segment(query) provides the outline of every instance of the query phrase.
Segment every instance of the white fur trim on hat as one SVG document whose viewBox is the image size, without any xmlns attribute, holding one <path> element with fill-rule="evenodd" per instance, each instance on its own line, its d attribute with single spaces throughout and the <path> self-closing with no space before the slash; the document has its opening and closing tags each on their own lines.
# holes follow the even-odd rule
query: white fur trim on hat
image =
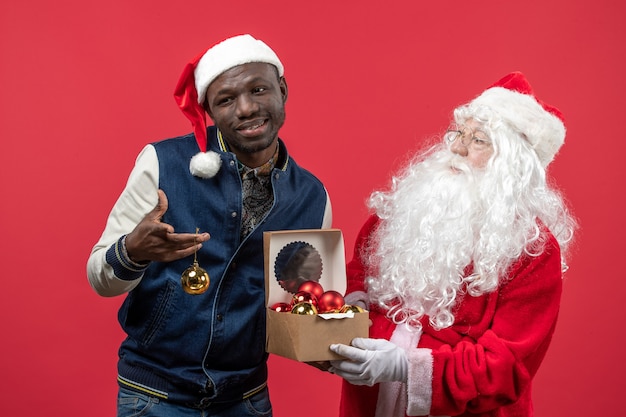
<svg viewBox="0 0 626 417">
<path fill-rule="evenodd" d="M 488 89 L 470 103 L 470 105 L 479 105 L 489 107 L 502 117 L 506 123 L 524 135 L 535 151 L 541 163 L 545 167 L 551 162 L 564 142 L 566 131 L 564 124 L 558 117 L 544 109 L 533 96 L 501 87 L 493 87 Z"/>
<path fill-rule="evenodd" d="M 199 152 L 191 158 L 189 168 L 192 175 L 203 178 L 211 178 L 217 174 L 221 166 L 221 159 L 219 153 L 212 151 L 205 152 Z"/>
<path fill-rule="evenodd" d="M 278 70 L 279 76 L 284 76 L 284 68 L 278 57 L 272 49 L 262 41 L 254 38 L 250 35 L 246 34 L 233 37 L 225 40 L 212 47 L 203 55 L 194 71 L 195 82 L 198 98 L 198 103 L 202 104 L 206 98 L 206 92 L 212 81 L 225 71 L 239 65 L 256 62 L 268 63 L 274 65 Z"/>
</svg>

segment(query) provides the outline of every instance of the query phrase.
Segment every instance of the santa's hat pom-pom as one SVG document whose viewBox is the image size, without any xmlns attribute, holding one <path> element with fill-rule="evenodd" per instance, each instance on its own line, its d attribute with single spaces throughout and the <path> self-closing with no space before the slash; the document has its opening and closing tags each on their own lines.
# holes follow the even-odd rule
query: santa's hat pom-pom
<svg viewBox="0 0 626 417">
<path fill-rule="evenodd" d="M 190 165 L 190 171 L 192 175 L 203 178 L 211 178 L 217 174 L 221 166 L 221 159 L 218 153 L 211 151 L 206 152 L 199 152 L 191 158 Z"/>
</svg>

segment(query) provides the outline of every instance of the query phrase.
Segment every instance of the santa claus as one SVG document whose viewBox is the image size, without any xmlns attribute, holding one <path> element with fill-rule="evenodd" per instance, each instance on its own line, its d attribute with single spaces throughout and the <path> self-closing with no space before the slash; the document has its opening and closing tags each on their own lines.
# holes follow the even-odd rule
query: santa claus
<svg viewBox="0 0 626 417">
<path fill-rule="evenodd" d="M 340 408 L 342 417 L 443 416 L 532 416 L 532 381 L 551 341 L 558 315 L 566 256 L 576 225 L 559 193 L 546 180 L 546 169 L 564 142 L 565 129 L 561 112 L 537 99 L 523 74 L 517 72 L 505 76 L 472 101 L 454 110 L 454 125 L 446 132 L 442 143 L 419 155 L 393 180 L 390 190 L 373 192 L 368 202 L 373 213 L 363 227 L 355 245 L 354 259 L 349 263 L 346 302 L 369 308 L 372 322 L 369 337 L 352 340 L 351 346 L 336 344 L 330 348 L 347 359 L 332 361 L 330 371 L 344 378 Z"/>
</svg>

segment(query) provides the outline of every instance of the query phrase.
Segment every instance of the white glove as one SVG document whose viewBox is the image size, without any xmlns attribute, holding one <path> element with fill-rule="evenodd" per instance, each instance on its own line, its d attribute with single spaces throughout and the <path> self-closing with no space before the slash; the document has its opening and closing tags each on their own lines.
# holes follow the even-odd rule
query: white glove
<svg viewBox="0 0 626 417">
<path fill-rule="evenodd" d="M 336 374 L 355 385 L 366 385 L 371 386 L 380 382 L 395 381 L 406 382 L 407 376 L 408 361 L 404 350 L 386 339 L 354 338 L 351 346 L 340 344 L 330 344 L 330 350 L 349 359 L 347 360 L 332 360 L 329 372 Z"/>
</svg>

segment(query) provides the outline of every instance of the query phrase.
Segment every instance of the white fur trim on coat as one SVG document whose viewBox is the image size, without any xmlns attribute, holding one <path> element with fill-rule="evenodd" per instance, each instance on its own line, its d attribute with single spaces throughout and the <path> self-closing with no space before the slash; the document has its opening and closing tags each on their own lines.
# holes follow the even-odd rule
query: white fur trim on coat
<svg viewBox="0 0 626 417">
<path fill-rule="evenodd" d="M 408 393 L 407 400 L 407 415 L 412 416 L 420 416 L 429 415 L 432 404 L 432 387 L 433 359 L 431 349 L 419 348 L 407 352 L 407 356 L 409 364 L 408 368 L 407 389 Z"/>
<path fill-rule="evenodd" d="M 409 390 L 413 388 L 406 383 L 398 381 L 380 383 L 375 413 L 375 417 L 403 417 L 409 412 L 413 393 Z M 396 326 L 390 340 L 392 342 L 405 351 L 407 355 L 409 373 L 408 378 L 411 379 L 411 355 L 415 352 L 421 336 L 421 331 L 413 331 L 408 329 L 406 325 L 401 324 Z M 407 414 L 410 415 L 427 415 L 429 410 L 425 413 L 419 414 Z M 429 380 L 427 386 L 430 387 L 430 382 Z"/>
</svg>

